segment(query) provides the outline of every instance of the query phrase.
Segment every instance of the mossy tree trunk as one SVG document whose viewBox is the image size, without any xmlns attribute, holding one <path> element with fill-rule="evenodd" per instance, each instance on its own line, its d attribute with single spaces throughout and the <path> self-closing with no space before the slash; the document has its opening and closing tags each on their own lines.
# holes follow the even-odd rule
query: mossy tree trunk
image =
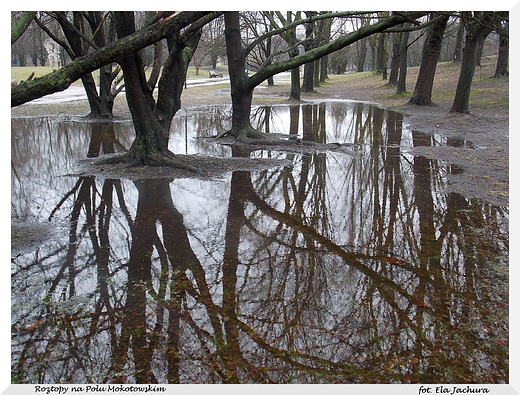
<svg viewBox="0 0 520 395">
<path fill-rule="evenodd" d="M 15 43 L 23 34 L 26 30 L 32 21 L 37 12 L 34 11 L 22 11 L 11 24 L 11 45 Z"/>
</svg>

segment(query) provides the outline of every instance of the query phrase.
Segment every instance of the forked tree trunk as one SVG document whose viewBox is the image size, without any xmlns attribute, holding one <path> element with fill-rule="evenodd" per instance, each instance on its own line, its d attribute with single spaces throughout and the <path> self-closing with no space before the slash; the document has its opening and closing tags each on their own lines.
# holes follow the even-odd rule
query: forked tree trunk
<svg viewBox="0 0 520 395">
<path fill-rule="evenodd" d="M 477 54 L 479 41 L 482 36 L 487 36 L 492 29 L 488 27 L 491 23 L 493 16 L 491 12 L 483 12 L 482 16 L 478 15 L 478 19 L 474 18 L 469 22 L 468 27 L 463 54 L 461 69 L 457 86 L 454 101 L 450 112 L 469 113 L 469 101 L 472 81 L 477 63 Z"/>
<path fill-rule="evenodd" d="M 136 136 L 127 157 L 132 163 L 148 165 L 169 165 L 196 170 L 190 166 L 187 166 L 175 158 L 173 153 L 168 148 L 168 144 L 171 121 L 181 105 L 180 100 L 186 77 L 187 68 L 199 41 L 201 34 L 200 27 L 216 16 L 209 15 L 194 22 L 180 34 L 178 30 L 168 40 L 169 55 L 163 67 L 163 71 L 159 81 L 157 103 L 153 96 L 154 86 L 150 85 L 145 76 L 143 63 L 138 51 L 126 56 L 120 60 L 124 75 L 126 95 L 129 108 L 131 112 Z M 134 32 L 134 21 L 133 12 L 114 12 L 117 25 L 118 34 L 121 38 Z"/>
<path fill-rule="evenodd" d="M 123 71 L 125 86 L 125 94 L 132 117 L 136 136 L 129 153 L 129 156 L 132 161 L 142 164 L 155 164 L 168 150 L 168 131 L 163 128 L 159 123 L 153 111 L 155 103 L 151 90 L 146 79 L 142 60 L 138 52 L 135 52 L 122 58 L 119 62 Z M 135 25 L 133 12 L 115 12 L 114 17 L 119 38 L 126 36 L 135 32 Z"/>
</svg>

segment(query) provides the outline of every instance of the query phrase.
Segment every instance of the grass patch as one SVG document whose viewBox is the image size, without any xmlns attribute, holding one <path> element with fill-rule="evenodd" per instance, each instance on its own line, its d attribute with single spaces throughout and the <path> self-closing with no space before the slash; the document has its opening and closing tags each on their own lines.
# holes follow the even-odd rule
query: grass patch
<svg viewBox="0 0 520 395">
<path fill-rule="evenodd" d="M 391 99 L 394 98 L 408 98 L 412 96 L 412 92 L 405 92 L 401 93 L 397 93 L 386 95 L 385 94 L 385 98 Z"/>
</svg>

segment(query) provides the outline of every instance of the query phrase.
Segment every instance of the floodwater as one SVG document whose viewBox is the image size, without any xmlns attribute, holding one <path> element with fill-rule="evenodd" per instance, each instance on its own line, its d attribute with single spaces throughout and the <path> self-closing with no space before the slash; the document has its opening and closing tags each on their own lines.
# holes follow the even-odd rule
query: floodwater
<svg viewBox="0 0 520 395">
<path fill-rule="evenodd" d="M 257 171 L 235 171 L 211 179 L 133 180 L 73 176 L 75 161 L 129 148 L 134 135 L 130 121 L 94 122 L 73 118 L 12 118 L 12 233 L 33 241 L 26 248 L 12 247 L 12 382 L 21 383 L 508 383 L 508 209 L 447 192 L 447 175 L 462 171 L 445 162 L 412 155 L 415 145 L 456 145 L 474 149 L 472 143 L 411 131 L 402 115 L 360 102 L 328 101 L 253 109 L 254 124 L 266 132 L 298 134 L 304 140 L 350 144 L 347 150 L 307 153 L 254 150 L 252 157 L 286 159 L 283 166 Z M 172 126 L 171 149 L 180 154 L 231 156 L 230 148 L 198 139 L 229 129 L 230 107 L 218 106 L 178 113 Z"/>
</svg>

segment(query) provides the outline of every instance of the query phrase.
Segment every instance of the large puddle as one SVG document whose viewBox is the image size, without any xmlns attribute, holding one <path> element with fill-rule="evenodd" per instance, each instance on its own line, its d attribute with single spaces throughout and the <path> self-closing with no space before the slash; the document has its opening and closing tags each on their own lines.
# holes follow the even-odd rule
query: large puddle
<svg viewBox="0 0 520 395">
<path fill-rule="evenodd" d="M 400 114 L 363 103 L 333 101 L 289 106 L 255 107 L 253 123 L 266 132 L 297 134 L 301 139 L 349 144 L 349 150 L 310 153 L 254 151 L 252 156 L 283 158 L 292 164 L 261 171 L 237 171 L 213 179 L 129 180 L 70 176 L 77 160 L 129 148 L 133 138 L 132 122 L 86 122 L 82 119 L 12 118 L 12 381 L 16 383 L 508 383 L 508 210 L 446 191 L 447 175 L 460 171 L 449 164 L 412 155 L 411 148 L 421 145 L 457 144 L 473 149 L 471 142 L 455 141 L 410 130 Z M 175 153 L 232 156 L 231 149 L 200 139 L 230 128 L 230 109 L 222 105 L 179 113 L 172 126 L 171 148 Z M 33 239 L 27 248 L 19 249 L 14 241 Z"/>
</svg>

